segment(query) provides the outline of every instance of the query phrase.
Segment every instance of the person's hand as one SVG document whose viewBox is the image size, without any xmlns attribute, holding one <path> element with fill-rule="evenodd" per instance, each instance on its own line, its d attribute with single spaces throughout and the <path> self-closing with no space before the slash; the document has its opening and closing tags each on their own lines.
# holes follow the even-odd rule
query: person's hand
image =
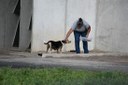
<svg viewBox="0 0 128 85">
<path fill-rule="evenodd" d="M 65 39 L 66 44 L 67 43 L 71 43 L 72 42 L 67 39 Z"/>
<path fill-rule="evenodd" d="M 86 37 L 87 39 L 89 35 L 86 35 Z"/>
<path fill-rule="evenodd" d="M 66 41 L 68 41 L 68 38 L 63 39 Z"/>
<path fill-rule="evenodd" d="M 87 41 L 91 42 L 89 41 L 92 41 L 92 39 L 93 38 L 89 37 L 88 36 Z"/>
</svg>

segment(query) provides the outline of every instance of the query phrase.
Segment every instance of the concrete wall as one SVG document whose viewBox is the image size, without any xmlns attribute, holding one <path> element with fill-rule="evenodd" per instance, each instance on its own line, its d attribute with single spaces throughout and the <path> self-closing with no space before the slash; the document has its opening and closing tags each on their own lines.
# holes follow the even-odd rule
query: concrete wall
<svg viewBox="0 0 128 85">
<path fill-rule="evenodd" d="M 128 44 L 127 46 L 128 40 L 127 41 L 128 31 L 127 26 L 128 20 L 128 16 L 127 18 L 128 12 L 128 0 L 53 0 L 34 0 L 33 7 L 33 17 L 32 48 L 32 52 L 41 51 L 45 51 L 46 47 L 43 43 L 44 41 L 53 40 L 59 40 L 64 39 L 66 33 L 70 28 L 74 21 L 80 17 L 84 19 L 91 25 L 92 29 L 91 36 L 93 37 L 93 41 L 89 43 L 89 49 L 91 50 L 95 48 L 103 51 L 120 52 L 128 52 Z M 0 50 L 7 49 L 11 47 L 14 41 L 14 39 L 16 32 L 17 26 L 20 20 L 19 21 L 19 16 L 18 16 L 14 14 L 14 10 L 18 0 L 0 0 Z M 21 8 L 22 6 L 21 13 L 21 20 L 20 25 L 21 23 L 20 29 L 21 27 L 20 34 L 20 45 L 21 49 L 26 49 L 28 46 L 31 40 L 31 33 L 29 29 L 30 22 L 31 18 L 32 6 L 32 1 L 30 0 L 21 0 Z M 74 49 L 74 38 L 73 34 L 72 34 L 69 39 L 73 43 L 66 46 L 66 50 L 70 50 Z"/>
<path fill-rule="evenodd" d="M 15 40 L 16 32 L 18 28 L 18 24 L 20 23 L 20 29 L 19 27 L 20 33 L 19 33 L 20 35 L 20 39 L 19 37 L 20 41 L 19 39 L 20 46 L 18 48 L 17 46 L 17 51 L 20 47 L 20 50 L 26 50 L 29 46 L 31 39 L 31 30 L 29 29 L 30 25 L 30 23 L 32 16 L 32 0 L 0 0 L 0 50 L 6 49 L 4 50 L 9 50 L 13 48 L 13 45 Z M 19 5 L 18 3 L 19 1 Z"/>
<path fill-rule="evenodd" d="M 50 39 L 56 40 L 63 39 L 64 37 L 65 20 L 65 6 L 66 0 L 53 0 L 55 1 L 51 0 L 34 0 L 33 15 L 33 24 L 32 41 L 32 51 L 38 51 L 45 50 L 45 47 L 43 43 L 45 41 L 52 40 Z"/>
<path fill-rule="evenodd" d="M 19 16 L 18 16 L 14 14 L 14 10 L 18 2 L 18 0 L 7 0 L 8 2 L 8 4 L 6 10 L 6 22 L 5 35 L 5 43 L 4 41 L 5 45 L 5 48 L 9 48 L 8 49 L 12 47 L 16 32 L 19 19 Z"/>
<path fill-rule="evenodd" d="M 81 17 L 89 23 L 92 28 L 90 35 L 90 37 L 91 37 L 93 38 L 92 42 L 87 43 L 89 44 L 89 50 L 90 50 L 94 49 L 95 43 L 95 30 L 96 26 L 95 28 L 96 13 L 96 0 L 67 0 L 67 15 L 65 15 L 67 19 L 66 20 L 66 31 L 68 31 L 71 27 L 74 21 L 80 17 Z M 68 45 L 67 48 L 68 49 L 73 49 L 75 48 L 74 43 L 74 34 L 72 34 L 70 38 L 68 39 L 72 41 L 72 44 Z M 81 50 L 83 50 L 83 46 L 81 41 Z"/>
<path fill-rule="evenodd" d="M 104 51 L 121 52 L 128 52 L 128 44 L 127 46 L 128 40 L 128 25 L 127 27 L 128 23 L 128 0 L 96 0 L 98 1 L 97 4 L 98 8 L 97 6 L 97 23 L 96 40 L 96 48 Z"/>
<path fill-rule="evenodd" d="M 32 16 L 32 10 L 33 6 L 32 8 L 33 3 L 32 5 L 33 1 L 34 0 L 21 0 L 21 6 L 20 21 L 20 44 L 19 49 L 21 50 L 25 50 L 29 47 L 31 40 L 31 29 L 29 29 Z"/>
<path fill-rule="evenodd" d="M 0 0 L 0 49 L 3 49 L 1 50 L 6 49 L 6 50 L 9 49 L 12 45 L 13 40 L 15 33 L 16 25 L 18 18 L 17 16 L 13 14 L 13 11 L 15 7 L 14 8 L 15 4 L 16 6 L 17 0 Z"/>
<path fill-rule="evenodd" d="M 75 20 L 79 18 L 80 17 L 84 18 L 92 27 L 92 29 L 91 36 L 95 37 L 95 28 L 96 10 L 96 0 L 90 1 L 92 0 L 53 0 L 34 0 L 33 6 L 33 24 L 32 41 L 32 52 L 40 51 L 44 51 L 46 48 L 46 47 L 43 43 L 43 41 L 54 40 L 60 40 L 64 39 L 66 33 L 69 29 Z M 68 45 L 67 44 L 66 50 L 70 50 L 74 49 L 74 39 L 73 34 L 72 34 L 69 39 L 70 41 L 71 39 L 72 43 Z M 95 39 L 92 39 L 94 40 L 90 43 L 89 44 L 89 49 L 93 49 L 94 47 Z"/>
<path fill-rule="evenodd" d="M 0 3 L 0 49 L 3 49 L 4 47 L 4 39 L 5 35 L 4 34 L 5 29 L 5 25 L 6 19 L 5 21 L 6 16 L 5 18 L 5 12 L 7 11 L 5 11 L 7 4 L 5 0 L 1 0 Z"/>
</svg>

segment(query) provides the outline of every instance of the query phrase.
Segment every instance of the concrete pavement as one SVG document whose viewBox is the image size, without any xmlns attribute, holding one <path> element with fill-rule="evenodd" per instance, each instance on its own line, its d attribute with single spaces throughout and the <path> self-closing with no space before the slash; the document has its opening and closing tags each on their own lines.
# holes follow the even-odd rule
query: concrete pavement
<svg viewBox="0 0 128 85">
<path fill-rule="evenodd" d="M 69 68 L 82 69 L 98 71 L 117 71 L 128 72 L 128 56 L 127 54 L 117 53 L 92 53 L 94 52 L 87 54 L 82 54 L 66 53 L 58 54 L 54 53 L 50 54 L 43 54 L 43 58 L 42 56 L 38 56 L 36 53 L 18 52 L 12 52 L 8 54 L 4 54 L 0 55 L 0 66 L 3 67 L 8 66 L 20 68 L 18 67 L 65 67 Z"/>
</svg>

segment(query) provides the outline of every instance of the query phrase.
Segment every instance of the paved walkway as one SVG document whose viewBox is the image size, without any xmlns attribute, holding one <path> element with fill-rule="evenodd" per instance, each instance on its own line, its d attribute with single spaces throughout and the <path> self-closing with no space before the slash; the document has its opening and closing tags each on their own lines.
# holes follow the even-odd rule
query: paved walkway
<svg viewBox="0 0 128 85">
<path fill-rule="evenodd" d="M 117 71 L 128 72 L 128 54 L 116 53 L 97 53 L 93 52 L 88 54 L 82 54 L 66 53 L 58 54 L 54 53 L 50 54 L 44 54 L 41 56 L 36 55 L 38 54 L 23 52 L 10 52 L 12 53 L 4 54 L 0 54 L 0 65 L 1 67 L 5 66 L 18 67 L 16 68 L 23 67 L 65 67 L 69 68 L 82 69 L 98 71 L 100 70 L 103 71 Z"/>
</svg>

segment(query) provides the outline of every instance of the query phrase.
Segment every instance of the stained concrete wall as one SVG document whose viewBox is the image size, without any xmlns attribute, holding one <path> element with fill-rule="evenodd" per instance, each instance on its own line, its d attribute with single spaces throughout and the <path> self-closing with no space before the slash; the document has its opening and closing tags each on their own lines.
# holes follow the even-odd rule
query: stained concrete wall
<svg viewBox="0 0 128 85">
<path fill-rule="evenodd" d="M 19 27 L 20 32 L 20 36 L 19 41 L 20 45 L 21 46 L 17 47 L 17 51 L 20 47 L 20 50 L 26 50 L 29 46 L 31 39 L 31 30 L 29 29 L 30 25 L 30 23 L 32 15 L 32 0 L 0 0 L 0 51 L 4 49 L 4 50 L 8 50 L 12 49 L 15 37 L 16 37 L 16 32 L 18 28 L 18 24 L 20 23 L 20 29 Z M 19 5 L 18 3 L 19 1 Z"/>
<path fill-rule="evenodd" d="M 126 52 L 127 54 L 128 50 L 128 44 L 127 46 L 128 40 L 128 25 L 127 27 L 128 23 L 128 0 L 97 0 L 97 19 L 96 23 L 97 27 L 96 36 L 96 44 L 95 44 L 97 49 L 99 49 L 103 51 L 122 52 Z"/>
<path fill-rule="evenodd" d="M 21 6 L 20 21 L 20 40 L 19 49 L 21 50 L 25 50 L 29 47 L 31 40 L 31 30 L 30 26 L 32 15 L 32 10 L 33 6 L 32 8 L 33 3 L 32 5 L 33 1 L 34 0 L 21 0 Z"/>
<path fill-rule="evenodd" d="M 46 46 L 42 43 L 45 41 L 52 40 L 60 40 L 64 39 L 66 33 L 70 28 L 74 21 L 80 17 L 84 18 L 92 27 L 93 30 L 92 31 L 90 35 L 93 37 L 95 37 L 95 28 L 96 10 L 96 0 L 61 0 L 34 0 L 33 7 L 33 24 L 32 41 L 32 52 L 40 51 L 44 51 L 46 50 Z M 66 46 L 66 50 L 70 50 L 74 49 L 74 38 L 73 34 L 72 34 L 69 39 L 70 41 L 71 39 L 72 43 Z M 94 47 L 95 39 L 92 39 L 94 40 L 90 43 L 89 44 L 89 49 L 93 49 Z"/>
<path fill-rule="evenodd" d="M 9 49 L 12 45 L 13 39 L 15 34 L 13 33 L 15 33 L 16 25 L 18 18 L 17 16 L 13 14 L 13 13 L 15 6 L 14 8 L 15 4 L 16 6 L 17 0 L 0 0 L 0 49 L 2 50 L 6 49 L 5 50 Z"/>
<path fill-rule="evenodd" d="M 84 18 L 92 27 L 91 37 L 92 36 L 93 37 L 93 41 L 89 44 L 89 49 L 91 50 L 95 48 L 103 51 L 120 52 L 128 52 L 128 44 L 127 46 L 128 40 L 127 41 L 128 31 L 127 26 L 128 20 L 128 16 L 127 18 L 128 12 L 128 1 L 126 0 L 53 0 L 34 0 L 33 7 L 34 11 L 33 12 L 33 23 L 32 44 L 32 50 L 33 52 L 38 51 L 44 51 L 47 47 L 43 45 L 43 41 L 47 41 L 53 39 L 53 40 L 57 40 L 64 39 L 66 33 L 69 29 L 75 20 L 80 17 Z M 0 50 L 7 49 L 11 47 L 13 43 L 16 30 L 19 21 L 19 17 L 17 15 L 13 14 L 16 3 L 19 0 L 0 0 Z M 30 22 L 31 14 L 32 10 L 31 9 L 32 5 L 29 4 L 33 2 L 22 0 L 22 4 L 23 9 L 20 11 L 22 12 L 21 21 L 22 26 L 20 27 L 22 28 L 21 32 L 26 32 L 24 33 L 26 34 L 22 33 L 20 36 L 22 37 L 20 46 L 22 47 L 23 45 L 23 49 L 28 46 L 31 39 L 31 32 L 28 30 Z M 73 33 L 69 38 L 72 42 L 72 44 L 67 45 L 66 50 L 69 50 L 74 49 L 74 38 Z M 24 4 L 26 5 L 24 7 L 23 4 Z"/>
<path fill-rule="evenodd" d="M 4 47 L 4 40 L 5 34 L 4 36 L 5 26 L 5 21 L 6 23 L 5 17 L 6 19 L 5 15 L 5 11 L 7 4 L 5 0 L 1 0 L 0 7 L 0 11 L 1 9 L 0 14 L 0 49 L 2 50 Z"/>
<path fill-rule="evenodd" d="M 8 49 L 12 47 L 16 32 L 18 24 L 19 18 L 19 16 L 15 15 L 14 12 L 16 6 L 18 2 L 18 0 L 5 0 L 9 2 L 8 3 L 5 14 L 6 14 L 6 22 L 5 26 L 6 24 L 5 33 L 5 43 L 4 41 L 5 45 L 5 48 L 9 48 Z"/>
</svg>

